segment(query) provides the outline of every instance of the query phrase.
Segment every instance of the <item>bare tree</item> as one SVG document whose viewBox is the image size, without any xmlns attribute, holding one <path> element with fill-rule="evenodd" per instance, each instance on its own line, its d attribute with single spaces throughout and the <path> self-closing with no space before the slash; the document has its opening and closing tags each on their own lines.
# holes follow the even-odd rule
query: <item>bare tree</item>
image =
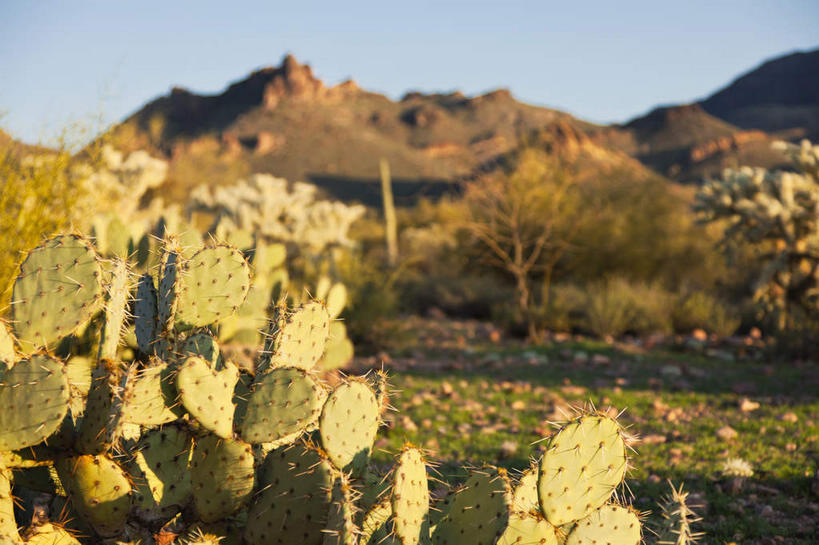
<svg viewBox="0 0 819 545">
<path fill-rule="evenodd" d="M 495 173 L 488 174 L 468 183 L 464 191 L 469 215 L 464 226 L 488 251 L 489 262 L 511 276 L 515 284 L 518 309 L 526 325 L 530 339 L 537 340 L 539 333 L 532 307 L 533 303 L 532 283 L 537 275 L 542 275 L 546 294 L 554 267 L 569 246 L 574 228 L 571 224 L 579 203 L 576 186 L 571 176 L 558 160 L 537 149 L 525 149 L 519 155 L 514 165 Z"/>
</svg>

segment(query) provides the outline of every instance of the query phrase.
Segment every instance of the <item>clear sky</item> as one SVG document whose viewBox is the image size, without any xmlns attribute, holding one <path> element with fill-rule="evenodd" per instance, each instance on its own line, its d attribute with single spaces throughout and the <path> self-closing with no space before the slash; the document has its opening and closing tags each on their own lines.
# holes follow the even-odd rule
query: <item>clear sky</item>
<svg viewBox="0 0 819 545">
<path fill-rule="evenodd" d="M 459 89 L 471 95 L 497 87 L 508 87 L 520 100 L 566 110 L 584 119 L 600 122 L 623 121 L 656 105 L 690 101 L 707 95 L 765 59 L 795 50 L 819 48 L 819 0 L 652 0 L 470 1 L 383 0 L 375 2 L 253 1 L 110 0 L 104 1 L 0 0 L 0 124 L 27 141 L 47 140 L 69 121 L 85 121 L 102 113 L 106 122 L 117 121 L 176 84 L 198 92 L 214 93 L 260 66 L 277 65 L 287 51 L 312 65 L 315 73 L 331 85 L 351 76 L 363 87 L 398 98 L 407 90 L 444 91 Z"/>
</svg>

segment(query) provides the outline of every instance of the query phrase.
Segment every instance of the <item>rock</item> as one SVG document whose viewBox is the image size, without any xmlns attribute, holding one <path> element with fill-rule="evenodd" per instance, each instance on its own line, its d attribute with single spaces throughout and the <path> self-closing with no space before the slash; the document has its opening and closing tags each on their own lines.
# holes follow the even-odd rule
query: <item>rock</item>
<svg viewBox="0 0 819 545">
<path fill-rule="evenodd" d="M 757 410 L 761 405 L 757 402 L 753 401 L 746 397 L 743 397 L 739 403 L 739 407 L 742 412 L 746 413 L 751 412 Z"/>
<path fill-rule="evenodd" d="M 526 409 L 526 403 L 522 400 L 516 400 L 510 405 L 511 409 L 517 411 L 521 411 Z"/>
<path fill-rule="evenodd" d="M 738 432 L 730 426 L 724 426 L 717 430 L 716 435 L 721 439 L 725 441 L 729 441 L 734 439 L 738 436 Z"/>
<path fill-rule="evenodd" d="M 669 364 L 661 367 L 660 370 L 660 374 L 667 377 L 678 377 L 682 375 L 682 370 L 679 365 Z"/>
<path fill-rule="evenodd" d="M 443 381 L 441 384 L 441 388 L 442 394 L 446 396 L 450 396 L 453 394 L 454 390 L 452 384 L 447 381 Z"/>
<path fill-rule="evenodd" d="M 589 361 L 589 357 L 587 353 L 582 351 L 579 351 L 574 353 L 573 358 L 574 363 L 586 363 Z"/>
<path fill-rule="evenodd" d="M 500 449 L 500 453 L 502 458 L 508 458 L 514 456 L 517 452 L 518 448 L 518 444 L 515 442 L 510 440 L 506 440 L 501 444 Z"/>
<path fill-rule="evenodd" d="M 400 427 L 407 431 L 416 431 L 419 430 L 417 426 L 408 415 L 403 415 L 400 420 Z"/>
<path fill-rule="evenodd" d="M 649 434 L 644 436 L 643 435 L 641 442 L 648 445 L 657 444 L 661 444 L 666 442 L 666 436 L 659 434 Z"/>
<path fill-rule="evenodd" d="M 603 354 L 594 354 L 592 358 L 592 364 L 597 365 L 608 365 L 611 363 L 611 359 L 607 356 Z"/>
<path fill-rule="evenodd" d="M 790 411 L 785 413 L 779 417 L 779 420 L 790 423 L 794 423 L 798 422 L 798 417 L 794 412 Z"/>
<path fill-rule="evenodd" d="M 749 336 L 754 339 L 759 339 L 762 337 L 762 333 L 760 329 L 757 327 L 752 327 L 749 332 Z"/>
<path fill-rule="evenodd" d="M 703 342 L 707 341 L 708 337 L 707 333 L 702 329 L 695 329 L 691 334 L 692 338 L 698 341 Z"/>
</svg>

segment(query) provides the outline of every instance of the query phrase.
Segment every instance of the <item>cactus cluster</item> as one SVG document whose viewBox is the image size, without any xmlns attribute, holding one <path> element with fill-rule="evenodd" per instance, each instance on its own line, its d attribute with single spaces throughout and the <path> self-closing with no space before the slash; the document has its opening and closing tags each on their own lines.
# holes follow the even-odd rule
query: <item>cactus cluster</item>
<svg viewBox="0 0 819 545">
<path fill-rule="evenodd" d="M 343 306 L 342 288 L 318 287 L 324 298 L 290 306 L 279 304 L 267 325 L 259 355 L 253 368 L 238 367 L 221 351 L 215 334 L 221 321 L 238 315 L 250 290 L 250 267 L 241 252 L 224 244 L 185 250 L 173 236 L 163 241 L 156 279 L 146 272 L 134 283 L 128 266 L 121 260 L 104 261 L 90 244 L 78 236 L 60 236 L 29 252 L 16 282 L 13 320 L 0 338 L 9 339 L 0 368 L 0 544 L 161 543 L 198 544 L 217 543 L 335 545 L 413 545 L 545 543 L 636 545 L 642 538 L 638 514 L 612 500 L 629 466 L 623 432 L 612 418 L 594 412 L 579 416 L 551 437 L 542 459 L 514 485 L 505 470 L 487 465 L 474 470 L 465 484 L 448 498 L 440 516 L 436 518 L 429 491 L 429 464 L 423 451 L 407 444 L 390 472 L 382 477 L 369 461 L 387 399 L 384 375 L 343 378 L 331 388 L 317 371 L 329 345 L 332 318 Z M 71 357 L 71 339 L 97 331 L 96 358 Z M 133 330 L 138 348 L 129 362 L 117 347 Z"/>
<path fill-rule="evenodd" d="M 777 316 L 779 328 L 788 326 L 788 315 L 798 308 L 810 313 L 815 312 L 819 282 L 819 147 L 805 140 L 799 145 L 780 142 L 776 144 L 792 161 L 795 172 L 781 170 L 771 171 L 761 168 L 742 167 L 738 169 L 726 169 L 721 179 L 708 181 L 697 194 L 694 208 L 704 222 L 725 221 L 725 242 L 759 245 L 763 259 L 756 283 L 754 296 L 768 312 Z"/>
</svg>

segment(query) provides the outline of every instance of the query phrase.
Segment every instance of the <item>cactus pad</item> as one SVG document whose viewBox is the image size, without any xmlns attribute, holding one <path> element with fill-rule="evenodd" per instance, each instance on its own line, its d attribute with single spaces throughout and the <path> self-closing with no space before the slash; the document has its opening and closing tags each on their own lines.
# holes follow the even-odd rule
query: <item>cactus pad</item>
<svg viewBox="0 0 819 545">
<path fill-rule="evenodd" d="M 178 294 L 178 303 L 176 319 L 180 329 L 207 326 L 235 313 L 246 298 L 250 285 L 250 269 L 240 251 L 227 246 L 217 246 L 203 249 L 193 255 L 184 268 L 180 277 L 181 284 Z"/>
<path fill-rule="evenodd" d="M 250 445 L 240 441 L 222 439 L 214 435 L 210 435 L 196 441 L 191 462 L 191 477 L 195 507 L 203 522 L 214 522 L 239 511 L 250 498 L 254 484 L 254 458 Z"/>
<path fill-rule="evenodd" d="M 0 319 L 0 370 L 4 367 L 9 368 L 12 366 L 16 358 L 13 341 L 5 323 Z"/>
<path fill-rule="evenodd" d="M 327 393 L 312 375 L 301 369 L 289 367 L 285 367 L 272 370 L 257 380 L 253 387 L 241 426 L 241 435 L 244 440 L 254 444 L 295 439 L 318 420 Z"/>
<path fill-rule="evenodd" d="M 181 427 L 167 426 L 146 433 L 142 438 L 134 458 L 136 473 L 139 477 L 136 481 L 135 496 L 138 507 L 142 509 L 152 511 L 174 506 L 181 507 L 185 505 L 192 492 L 190 475 L 188 467 L 192 446 L 191 437 Z"/>
<path fill-rule="evenodd" d="M 183 345 L 182 351 L 184 355 L 194 355 L 199 356 L 206 360 L 213 368 L 219 368 L 221 362 L 219 345 L 214 337 L 206 333 L 197 333 L 187 338 Z"/>
<path fill-rule="evenodd" d="M 323 530 L 326 524 L 331 500 L 331 492 L 334 479 L 331 463 L 314 449 L 301 444 L 297 444 L 272 451 L 263 464 L 259 495 L 249 511 L 244 541 L 249 545 L 291 545 L 295 543 L 302 545 L 321 545 L 324 538 Z"/>
<path fill-rule="evenodd" d="M 137 285 L 136 296 L 134 302 L 134 319 L 135 333 L 139 350 L 146 354 L 153 354 L 153 345 L 156 339 L 158 324 L 157 291 L 154 285 L 154 281 L 150 274 L 146 273 L 140 277 Z"/>
<path fill-rule="evenodd" d="M 178 295 L 182 264 L 183 260 L 178 240 L 174 237 L 168 237 L 163 242 L 160 262 L 158 291 L 157 296 L 157 326 L 158 332 L 169 332 L 174 326 L 178 305 Z"/>
<path fill-rule="evenodd" d="M 269 353 L 265 355 L 271 367 L 291 366 L 309 370 L 314 367 L 316 363 L 323 354 L 329 331 L 329 316 L 324 305 L 318 302 L 309 302 L 289 313 L 277 316 L 271 324 L 272 332 L 268 341 L 266 349 Z"/>
<path fill-rule="evenodd" d="M 30 353 L 38 348 L 46 348 L 52 346 L 60 339 L 76 332 L 86 325 L 97 310 L 102 300 L 101 269 L 97 254 L 88 242 L 76 236 L 60 236 L 50 240 L 30 252 L 21 266 L 20 274 L 15 281 L 13 291 L 13 328 L 21 349 L 25 353 Z"/>
<path fill-rule="evenodd" d="M 322 445 L 330 459 L 337 468 L 344 470 L 352 469 L 356 473 L 366 467 L 379 426 L 379 409 L 375 395 L 369 385 L 363 380 L 352 380 L 338 386 L 330 395 L 324 405 L 319 422 L 319 429 Z"/>
<path fill-rule="evenodd" d="M 394 483 L 391 497 L 393 517 L 394 534 L 402 545 L 423 545 L 428 544 L 430 540 L 428 516 L 429 510 L 429 493 L 426 468 L 421 451 L 416 448 L 406 448 L 399 457 L 398 462 L 394 475 Z"/>
<path fill-rule="evenodd" d="M 558 545 L 559 542 L 557 536 L 556 528 L 550 524 L 538 513 L 532 514 L 514 514 L 510 517 L 508 525 L 506 529 L 497 543 L 497 545 Z"/>
<path fill-rule="evenodd" d="M 392 516 L 392 505 L 391 498 L 387 497 L 372 507 L 365 515 L 362 522 L 360 540 L 361 545 L 380 544 L 388 533 L 388 522 Z"/>
<path fill-rule="evenodd" d="M 206 429 L 223 438 L 232 438 L 233 428 L 234 406 L 232 401 L 234 389 L 239 377 L 239 371 L 234 365 L 228 364 L 220 371 L 216 371 L 207 361 L 197 356 L 191 356 L 186 359 L 179 369 L 176 382 L 180 400 L 187 411 Z"/>
<path fill-rule="evenodd" d="M 9 370 L 0 369 L 0 451 L 14 450 L 36 445 L 52 435 L 60 426 L 68 411 L 70 394 L 68 376 L 64 366 L 60 361 L 43 354 L 38 354 L 18 362 Z"/>
<path fill-rule="evenodd" d="M 489 466 L 473 472 L 462 489 L 455 493 L 448 503 L 448 509 L 435 528 L 432 538 L 433 545 L 459 545 L 465 543 L 477 545 L 492 545 L 497 541 L 506 529 L 508 524 L 512 498 L 509 482 L 503 470 Z"/>
<path fill-rule="evenodd" d="M 11 543 L 18 543 L 19 537 L 16 521 L 14 515 L 14 500 L 11 493 L 11 472 L 0 463 L 0 544 L 4 542 L 4 538 Z"/>
<path fill-rule="evenodd" d="M 538 470 L 536 466 L 530 468 L 523 472 L 513 493 L 513 504 L 512 508 L 515 513 L 529 513 L 533 511 L 539 511 L 539 500 L 537 488 L 538 478 Z"/>
<path fill-rule="evenodd" d="M 173 421 L 184 413 L 175 401 L 175 391 L 173 381 L 173 368 L 168 364 L 157 361 L 154 365 L 135 372 L 129 380 L 125 395 L 125 400 L 123 406 L 123 422 L 145 426 L 157 426 Z"/>
<path fill-rule="evenodd" d="M 58 525 L 50 523 L 46 523 L 31 528 L 27 534 L 26 545 L 80 545 L 80 543 L 76 538 L 73 533 Z"/>
<path fill-rule="evenodd" d="M 121 435 L 122 416 L 115 407 L 120 406 L 122 390 L 120 383 L 120 377 L 122 373 L 118 365 L 111 362 L 103 362 L 103 366 L 97 368 L 92 379 L 92 385 L 87 397 L 85 414 L 79 428 L 76 442 L 76 446 L 79 451 L 88 454 L 101 454 L 111 448 Z"/>
<path fill-rule="evenodd" d="M 324 537 L 322 545 L 357 545 L 359 532 L 354 522 L 355 510 L 355 492 L 345 474 L 341 474 L 336 479 L 333 487 L 327 524 L 324 530 Z"/>
<path fill-rule="evenodd" d="M 131 506 L 131 485 L 125 473 L 117 464 L 105 456 L 85 455 L 58 461 L 57 466 L 60 479 L 72 499 L 72 503 L 88 523 L 92 525 L 97 532 L 104 536 L 118 533 L 125 523 Z"/>
<path fill-rule="evenodd" d="M 347 302 L 347 290 L 343 283 L 335 283 L 329 290 L 325 300 L 327 309 L 330 319 L 336 319 L 342 312 Z"/>
<path fill-rule="evenodd" d="M 125 320 L 127 306 L 129 302 L 131 281 L 127 262 L 121 259 L 115 259 L 112 263 L 108 283 L 106 287 L 104 322 L 100 336 L 99 359 L 115 359 Z"/>
<path fill-rule="evenodd" d="M 624 442 L 617 422 L 610 418 L 598 415 L 587 415 L 579 418 L 565 426 L 551 438 L 548 449 L 541 459 L 539 468 L 538 493 L 542 513 L 551 524 L 558 526 L 581 519 L 605 503 L 623 480 L 627 465 Z"/>
<path fill-rule="evenodd" d="M 568 536 L 566 545 L 594 545 L 598 544 L 625 545 L 639 545 L 642 540 L 640 521 L 635 513 L 630 509 L 620 505 L 608 504 L 594 511 L 587 517 L 578 522 Z"/>
</svg>

